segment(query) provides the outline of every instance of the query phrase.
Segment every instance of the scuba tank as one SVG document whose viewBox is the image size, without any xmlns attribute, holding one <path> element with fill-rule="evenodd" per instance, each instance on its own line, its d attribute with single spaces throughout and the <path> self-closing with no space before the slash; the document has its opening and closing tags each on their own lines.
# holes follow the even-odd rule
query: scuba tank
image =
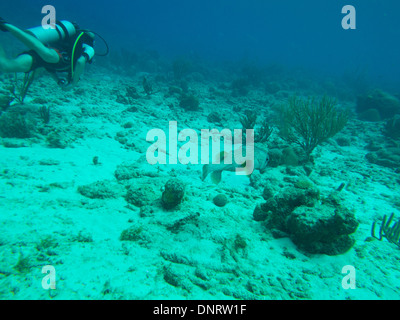
<svg viewBox="0 0 400 320">
<path fill-rule="evenodd" d="M 104 39 L 97 33 L 90 30 L 80 29 L 78 25 L 65 20 L 59 21 L 57 19 L 55 29 L 46 29 L 41 26 L 36 27 L 28 29 L 25 31 L 36 38 L 44 44 L 46 44 L 60 41 L 61 40 L 68 40 L 72 38 L 76 35 L 77 36 L 77 40 L 74 45 L 74 48 L 77 42 L 85 32 L 91 33 L 93 38 L 96 35 L 105 43 L 107 50 L 105 54 L 99 54 L 95 53 L 93 46 L 83 45 L 85 51 L 90 61 L 95 55 L 104 56 L 108 55 L 109 51 L 108 45 Z"/>
<path fill-rule="evenodd" d="M 68 39 L 69 38 L 76 34 L 77 30 L 77 25 L 68 21 L 65 20 L 61 21 L 57 21 L 56 24 L 55 29 L 46 29 L 41 26 L 36 27 L 25 30 L 27 32 L 45 44 L 47 43 L 56 42 L 60 40 Z"/>
<path fill-rule="evenodd" d="M 70 64 L 71 64 L 70 69 L 71 71 L 67 78 L 60 77 L 59 72 L 55 70 L 53 73 L 58 79 L 58 84 L 62 86 L 69 84 L 73 76 L 75 70 L 76 50 L 82 55 L 86 57 L 87 61 L 90 62 L 96 54 L 93 45 L 95 34 L 97 34 L 104 42 L 106 44 L 107 50 L 103 56 L 107 55 L 109 51 L 108 45 L 103 38 L 96 33 L 89 30 L 80 29 L 78 25 L 65 20 L 60 21 L 56 21 L 55 29 L 46 29 L 41 26 L 28 29 L 25 31 L 36 38 L 44 44 L 57 43 L 70 43 L 72 47 L 71 49 Z M 82 50 L 78 51 L 78 42 L 83 39 Z M 85 43 L 88 39 L 88 37 L 91 38 L 91 43 L 89 39 L 89 44 Z M 66 71 L 61 71 L 62 73 Z"/>
</svg>

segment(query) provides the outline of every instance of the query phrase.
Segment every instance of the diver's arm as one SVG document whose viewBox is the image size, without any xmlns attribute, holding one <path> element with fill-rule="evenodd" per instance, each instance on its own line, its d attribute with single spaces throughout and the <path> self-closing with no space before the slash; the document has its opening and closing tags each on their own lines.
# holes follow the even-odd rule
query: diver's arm
<svg viewBox="0 0 400 320">
<path fill-rule="evenodd" d="M 58 63 L 59 59 L 59 56 L 55 50 L 47 48 L 43 43 L 33 36 L 15 26 L 8 23 L 3 23 L 3 27 L 9 31 L 13 36 L 19 40 L 30 49 L 35 51 L 43 60 L 49 63 Z"/>
<path fill-rule="evenodd" d="M 86 58 L 83 56 L 82 56 L 77 60 L 76 64 L 72 80 L 71 81 L 71 85 L 74 86 L 78 83 L 80 78 L 84 71 L 86 63 Z"/>
<path fill-rule="evenodd" d="M 86 63 L 91 63 L 95 53 L 94 49 L 91 46 L 84 44 L 83 47 L 84 50 L 82 55 L 77 61 L 74 70 L 72 78 L 70 82 L 67 86 L 62 89 L 64 90 L 69 90 L 73 87 L 79 82 L 80 78 L 84 71 Z"/>
</svg>

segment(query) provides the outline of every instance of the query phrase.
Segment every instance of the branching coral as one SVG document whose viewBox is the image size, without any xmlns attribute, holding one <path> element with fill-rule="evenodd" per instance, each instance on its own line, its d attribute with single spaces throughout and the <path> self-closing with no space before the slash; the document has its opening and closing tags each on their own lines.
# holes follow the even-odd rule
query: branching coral
<svg viewBox="0 0 400 320">
<path fill-rule="evenodd" d="M 257 119 L 257 113 L 251 110 L 245 110 L 244 115 L 240 117 L 240 121 L 242 125 L 243 129 L 254 129 Z"/>
<path fill-rule="evenodd" d="M 336 108 L 336 104 L 334 100 L 328 97 L 324 97 L 318 101 L 314 99 L 303 100 L 293 96 L 289 101 L 288 105 L 282 108 L 281 115 L 280 136 L 289 143 L 293 143 L 298 145 L 303 149 L 308 159 L 313 150 L 320 144 L 326 141 L 344 128 L 348 120 L 348 113 L 344 111 L 340 111 Z"/>
<path fill-rule="evenodd" d="M 42 106 L 39 110 L 39 114 L 41 118 L 45 124 L 48 124 L 50 120 L 50 107 Z"/>
<path fill-rule="evenodd" d="M 33 81 L 35 76 L 35 71 L 29 73 L 25 73 L 23 81 L 22 80 L 21 84 L 18 78 L 16 73 L 13 86 L 10 88 L 10 92 L 15 99 L 20 103 L 23 104 L 29 88 Z"/>
<path fill-rule="evenodd" d="M 147 79 L 148 78 L 144 77 L 142 83 L 143 88 L 146 94 L 146 95 L 150 96 L 153 92 L 153 88 L 151 84 Z"/>
<path fill-rule="evenodd" d="M 254 142 L 266 142 L 271 134 L 273 130 L 269 125 L 267 119 L 265 118 L 260 126 L 256 129 L 257 119 L 258 117 L 256 112 L 251 110 L 245 110 L 244 115 L 240 116 L 240 123 L 241 121 L 244 137 L 245 135 L 246 129 L 254 129 L 255 131 Z"/>
<path fill-rule="evenodd" d="M 400 248 L 400 219 L 391 226 L 394 216 L 393 212 L 389 217 L 389 219 L 388 220 L 386 215 L 384 215 L 380 229 L 379 233 L 379 237 L 375 236 L 375 230 L 376 222 L 373 222 L 371 232 L 372 237 L 377 238 L 380 242 L 384 238 L 385 238 L 390 242 L 394 244 Z"/>
</svg>

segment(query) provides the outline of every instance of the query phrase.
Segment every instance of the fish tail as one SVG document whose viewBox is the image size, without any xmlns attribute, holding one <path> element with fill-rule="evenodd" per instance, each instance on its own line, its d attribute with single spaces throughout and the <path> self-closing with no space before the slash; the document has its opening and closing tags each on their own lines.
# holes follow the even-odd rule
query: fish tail
<svg viewBox="0 0 400 320">
<path fill-rule="evenodd" d="M 202 176 L 201 178 L 203 182 L 206 178 L 209 172 L 209 165 L 207 164 L 205 164 L 202 169 Z"/>
</svg>

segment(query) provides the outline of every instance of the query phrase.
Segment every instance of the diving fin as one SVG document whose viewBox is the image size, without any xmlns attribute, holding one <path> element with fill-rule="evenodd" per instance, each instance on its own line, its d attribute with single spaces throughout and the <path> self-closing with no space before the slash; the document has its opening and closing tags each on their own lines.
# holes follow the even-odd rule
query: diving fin
<svg viewBox="0 0 400 320">
<path fill-rule="evenodd" d="M 7 30 L 4 25 L 6 22 L 3 18 L 0 17 L 0 30 L 4 32 L 8 32 L 8 28 Z"/>
</svg>

